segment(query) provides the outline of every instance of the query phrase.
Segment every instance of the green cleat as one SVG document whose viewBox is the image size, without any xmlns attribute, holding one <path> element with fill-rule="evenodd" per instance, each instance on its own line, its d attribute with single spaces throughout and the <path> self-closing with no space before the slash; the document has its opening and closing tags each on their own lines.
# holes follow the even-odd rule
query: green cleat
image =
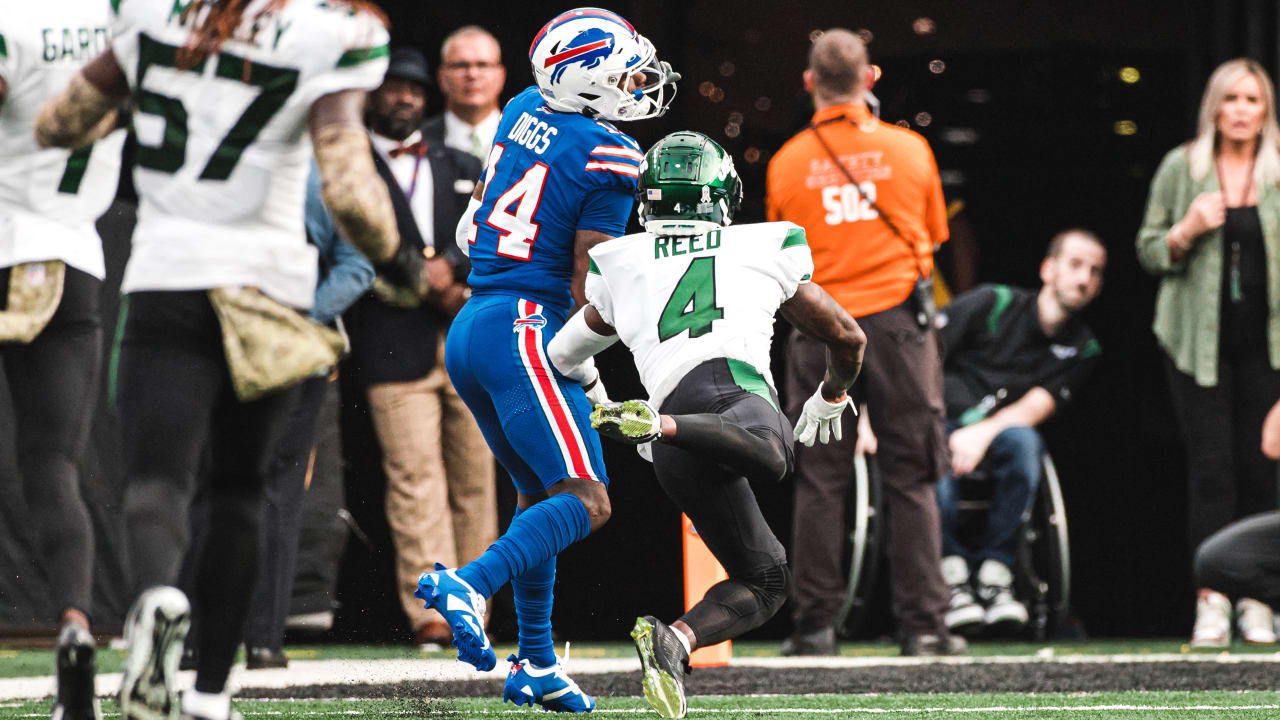
<svg viewBox="0 0 1280 720">
<path fill-rule="evenodd" d="M 590 415 L 591 424 L 601 435 L 617 441 L 635 445 L 646 443 L 659 438 L 661 434 L 660 414 L 647 401 L 638 399 L 619 402 L 613 402 L 597 405 Z"/>
<path fill-rule="evenodd" d="M 688 672 L 688 655 L 671 628 L 652 616 L 644 616 L 637 619 L 631 634 L 642 666 L 642 687 L 645 698 L 663 718 L 683 718 L 688 710 L 683 685 L 684 677 Z"/>
</svg>

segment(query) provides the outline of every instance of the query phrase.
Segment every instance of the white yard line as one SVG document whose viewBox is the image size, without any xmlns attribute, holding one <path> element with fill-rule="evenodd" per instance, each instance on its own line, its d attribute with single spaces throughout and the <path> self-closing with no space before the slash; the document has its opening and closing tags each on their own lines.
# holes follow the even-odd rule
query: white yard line
<svg viewBox="0 0 1280 720">
<path fill-rule="evenodd" d="M 1227 706 L 1205 705 L 1149 705 L 1109 704 L 1104 705 L 1054 706 L 1035 706 L 1023 707 L 1001 706 L 957 708 L 953 707 L 888 708 L 741 708 L 705 708 L 689 707 L 688 716 L 711 715 L 752 711 L 762 714 L 796 714 L 839 715 L 855 714 L 878 715 L 913 715 L 937 713 L 970 714 L 976 713 L 1021 715 L 1054 712 L 1104 713 L 1109 712 L 1165 712 L 1184 711 L 1207 712 L 1236 712 L 1280 709 L 1280 705 L 1235 705 Z M 321 717 L 338 717 L 363 716 L 366 712 L 355 707 L 342 710 L 297 712 L 289 711 L 290 716 Z M 592 714 L 654 715 L 653 709 L 645 708 L 610 709 L 597 708 Z M 529 715 L 528 708 L 498 710 L 468 709 L 466 715 Z M 402 711 L 389 711 L 382 709 L 377 712 L 379 717 L 396 716 L 422 716 L 422 709 L 409 709 Z M 285 714 L 285 711 L 245 712 L 241 706 L 240 710 L 246 718 L 269 717 Z M 49 714 L 41 712 L 15 715 L 21 718 L 47 718 Z M 103 712 L 105 718 L 119 717 L 119 713 Z"/>
<path fill-rule="evenodd" d="M 505 663 L 486 673 L 477 672 L 471 666 L 457 661 L 425 658 L 420 660 L 406 659 L 370 660 L 291 660 L 288 668 L 248 671 L 240 664 L 233 671 L 230 684 L 234 688 L 280 688 L 303 685 L 341 685 L 397 683 L 407 681 L 454 681 L 504 678 L 507 668 Z M 1279 663 L 1280 654 L 1136 654 L 1126 655 L 1005 656 L 926 658 L 865 656 L 855 657 L 736 657 L 732 662 L 733 667 L 850 669 L 887 666 L 1012 664 L 1031 663 L 1097 664 L 1132 663 Z M 55 679 L 50 676 L 0 679 L 0 700 L 37 699 L 53 695 Z M 565 667 L 571 675 L 628 672 L 640 669 L 636 658 L 572 658 Z M 120 673 L 97 676 L 97 693 L 102 697 L 118 692 Z M 185 689 L 194 682 L 194 672 L 182 672 L 179 677 L 179 686 Z"/>
</svg>

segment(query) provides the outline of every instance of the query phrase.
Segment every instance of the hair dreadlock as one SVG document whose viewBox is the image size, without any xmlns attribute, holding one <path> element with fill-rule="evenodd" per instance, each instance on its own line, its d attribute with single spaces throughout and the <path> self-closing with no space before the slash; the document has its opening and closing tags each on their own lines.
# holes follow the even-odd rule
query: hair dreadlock
<svg viewBox="0 0 1280 720">
<path fill-rule="evenodd" d="M 177 55 L 177 64 L 180 69 L 188 70 L 203 62 L 208 56 L 219 51 L 224 44 L 241 24 L 244 12 L 254 0 L 194 0 L 182 11 L 181 22 L 185 23 L 189 17 L 198 17 L 203 10 L 207 10 L 192 31 L 186 42 Z M 348 6 L 353 13 L 366 12 L 377 18 L 384 27 L 389 27 L 389 21 L 381 9 L 367 0 L 330 0 L 331 3 Z M 282 10 L 290 0 L 270 0 L 256 15 L 260 16 Z"/>
</svg>

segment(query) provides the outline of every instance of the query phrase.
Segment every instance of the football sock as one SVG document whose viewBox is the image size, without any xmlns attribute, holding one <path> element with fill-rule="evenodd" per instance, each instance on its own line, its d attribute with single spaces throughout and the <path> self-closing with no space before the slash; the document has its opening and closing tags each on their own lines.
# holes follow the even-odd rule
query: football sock
<svg viewBox="0 0 1280 720">
<path fill-rule="evenodd" d="M 671 445 L 710 456 L 714 460 L 753 482 L 779 482 L 788 472 L 786 453 L 775 433 L 764 429 L 756 429 L 760 435 L 715 413 L 673 415 L 677 428 L 675 436 L 663 441 Z"/>
<path fill-rule="evenodd" d="M 556 556 L 552 556 L 541 563 L 530 568 L 524 573 L 511 579 L 518 622 L 518 659 L 529 659 L 533 664 L 544 668 L 553 665 L 556 661 L 551 633 L 551 617 L 556 566 Z M 517 507 L 514 518 L 520 516 L 523 511 Z"/>
<path fill-rule="evenodd" d="M 495 542 L 476 560 L 457 570 L 457 574 L 487 599 L 512 578 L 521 576 L 547 560 L 553 558 L 570 545 L 586 537 L 590 531 L 590 520 L 586 509 L 579 498 L 570 493 L 561 493 L 539 502 L 516 516 L 504 535 Z"/>
</svg>

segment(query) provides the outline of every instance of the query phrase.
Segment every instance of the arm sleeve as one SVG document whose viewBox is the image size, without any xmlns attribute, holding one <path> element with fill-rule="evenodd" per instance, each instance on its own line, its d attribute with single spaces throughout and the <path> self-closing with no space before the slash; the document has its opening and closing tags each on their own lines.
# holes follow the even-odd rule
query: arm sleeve
<svg viewBox="0 0 1280 720">
<path fill-rule="evenodd" d="M 995 300 L 996 292 L 994 286 L 985 284 L 956 297 L 938 313 L 936 320 L 940 336 L 944 358 L 948 354 L 963 348 L 980 330 L 983 319 L 987 317 Z"/>
<path fill-rule="evenodd" d="M 1171 227 L 1178 221 L 1185 210 L 1177 207 L 1177 181 L 1179 176 L 1187 173 L 1184 150 L 1176 149 L 1168 154 L 1160 164 L 1153 179 L 1144 214 L 1143 222 L 1136 239 L 1137 254 L 1140 264 L 1149 274 L 1161 275 L 1181 272 L 1185 267 L 1186 255 L 1176 263 L 1172 261 L 1166 237 Z"/>
<path fill-rule="evenodd" d="M 1093 373 L 1101 354 L 1101 346 L 1097 338 L 1090 338 L 1080 349 L 1077 361 L 1062 371 L 1050 377 L 1044 379 L 1039 385 L 1049 392 L 1060 406 L 1071 401 L 1080 387 L 1084 384 Z"/>
<path fill-rule="evenodd" d="M 777 262 L 775 268 L 775 276 L 783 289 L 783 302 L 792 297 L 800 285 L 810 281 L 813 273 L 813 263 L 804 228 L 787 222 L 785 236 L 777 253 Z"/>
<path fill-rule="evenodd" d="M 585 294 L 589 303 L 596 308 L 603 320 L 611 326 L 615 326 L 611 294 L 607 282 L 603 277 L 594 259 L 591 259 L 585 283 Z"/>
<path fill-rule="evenodd" d="M 366 258 L 342 239 L 333 224 L 332 219 L 321 198 L 319 173 L 313 164 L 308 180 L 305 211 L 305 223 L 308 235 L 316 246 L 328 268 L 328 272 L 317 286 L 312 312 L 312 318 L 324 325 L 340 315 L 371 286 L 374 275 L 373 267 Z"/>
</svg>

